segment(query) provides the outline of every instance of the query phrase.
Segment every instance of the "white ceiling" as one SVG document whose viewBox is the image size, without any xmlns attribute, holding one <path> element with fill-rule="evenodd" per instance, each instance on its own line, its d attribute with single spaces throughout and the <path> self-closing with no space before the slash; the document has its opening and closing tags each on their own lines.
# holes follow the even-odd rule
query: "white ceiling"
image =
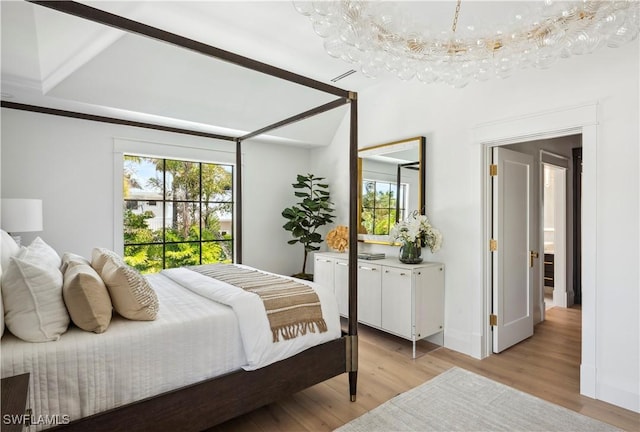
<svg viewBox="0 0 640 432">
<path fill-rule="evenodd" d="M 250 132 L 336 99 L 332 96 L 143 37 L 129 34 L 22 1 L 0 1 L 2 12 L 2 100 L 84 112 L 235 136 Z M 194 1 L 92 1 L 83 3 L 330 84 L 331 79 L 351 69 L 352 65 L 331 57 L 324 52 L 322 39 L 314 33 L 308 18 L 299 14 L 290 1 Z M 270 133 L 281 141 L 299 145 L 315 146 L 329 144 L 347 108 L 343 107 Z M 409 2 L 404 5 L 429 26 L 450 27 L 455 5 L 454 0 L 435 2 Z M 466 1 L 460 25 L 465 25 L 465 17 L 489 19 L 509 12 L 510 3 Z M 343 89 L 360 91 L 384 78 L 372 80 L 356 72 L 334 85 Z"/>
</svg>

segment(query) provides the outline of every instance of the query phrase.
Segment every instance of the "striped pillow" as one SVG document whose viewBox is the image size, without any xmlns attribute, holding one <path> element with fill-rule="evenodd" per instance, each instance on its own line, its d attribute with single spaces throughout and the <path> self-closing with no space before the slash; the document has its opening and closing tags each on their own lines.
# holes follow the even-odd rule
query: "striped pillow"
<svg viewBox="0 0 640 432">
<path fill-rule="evenodd" d="M 115 252 L 105 248 L 95 248 L 92 250 L 91 261 L 91 265 L 102 277 L 102 272 L 104 267 L 107 262 L 112 261 L 117 264 L 123 264 L 124 262 L 122 258 Z"/>
<path fill-rule="evenodd" d="M 155 320 L 159 309 L 159 303 L 155 292 L 146 279 L 139 272 L 125 264 L 109 260 L 103 267 L 101 275 L 109 292 L 113 306 L 117 313 L 128 319 L 135 320 Z"/>
</svg>

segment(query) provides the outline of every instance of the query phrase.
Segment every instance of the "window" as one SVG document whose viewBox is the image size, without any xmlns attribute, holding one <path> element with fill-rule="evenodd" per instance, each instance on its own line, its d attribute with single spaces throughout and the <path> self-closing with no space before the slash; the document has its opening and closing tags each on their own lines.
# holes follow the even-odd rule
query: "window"
<svg viewBox="0 0 640 432">
<path fill-rule="evenodd" d="M 228 165 L 124 155 L 123 186 L 123 213 L 124 259 L 131 266 L 144 273 L 157 272 L 164 268 L 233 261 L 233 165 Z"/>
<path fill-rule="evenodd" d="M 395 197 L 396 191 L 396 183 L 373 180 L 363 180 L 362 187 L 362 218 L 361 222 L 369 234 L 380 235 L 388 235 L 391 227 L 395 224 L 396 220 L 397 205 L 399 202 L 399 220 L 404 220 L 406 209 L 407 184 L 400 184 L 399 193 L 399 197 Z"/>
</svg>

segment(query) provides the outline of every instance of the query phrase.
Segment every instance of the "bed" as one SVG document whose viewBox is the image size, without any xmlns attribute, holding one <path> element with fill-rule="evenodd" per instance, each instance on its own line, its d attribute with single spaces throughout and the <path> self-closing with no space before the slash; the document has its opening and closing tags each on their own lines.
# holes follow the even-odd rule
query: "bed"
<svg viewBox="0 0 640 432">
<path fill-rule="evenodd" d="M 197 347 L 182 343 L 179 351 L 166 343 L 169 332 L 175 340 L 182 340 L 181 331 L 197 333 L 210 340 L 214 348 L 220 342 L 212 330 L 206 330 L 210 311 L 219 312 L 228 329 L 225 337 L 233 339 L 237 326 L 229 316 L 229 311 L 211 301 L 203 302 L 202 297 L 179 286 L 163 274 L 148 276 L 162 303 L 162 312 L 156 323 L 133 323 L 116 318 L 111 329 L 103 335 L 108 343 L 98 343 L 96 336 L 71 330 L 49 351 L 42 345 L 28 348 L 8 334 L 3 339 L 3 377 L 26 370 L 19 357 L 44 358 L 47 364 L 39 365 L 45 373 L 31 382 L 31 390 L 37 392 L 40 386 L 51 384 L 46 382 L 48 368 L 65 369 L 69 363 L 83 364 L 86 370 L 93 368 L 99 373 L 94 378 L 117 362 L 116 349 L 109 333 L 122 333 L 129 347 L 139 342 L 145 346 L 142 362 L 149 366 L 141 375 L 120 375 L 120 381 L 126 381 L 127 390 L 106 390 L 105 395 L 96 395 L 96 401 L 69 408 L 80 412 L 80 418 L 47 430 L 88 431 L 160 431 L 200 431 L 343 373 L 349 373 L 349 396 L 344 399 L 355 401 L 357 377 L 357 275 L 355 266 L 349 266 L 349 313 L 347 329 L 336 328 L 335 320 L 330 326 L 332 335 L 330 339 L 274 362 L 251 370 L 242 369 L 244 359 L 242 349 L 225 347 L 223 359 L 213 360 L 213 353 L 221 350 L 192 351 Z M 243 141 L 275 129 L 347 104 L 350 109 L 349 158 L 350 181 L 349 236 L 349 259 L 356 262 L 357 253 L 357 94 L 329 85 L 116 15 L 74 2 L 34 2 L 38 5 L 164 42 L 336 96 L 337 99 L 242 136 L 223 136 L 122 119 L 2 101 L 3 107 L 103 122 L 113 123 L 228 140 L 235 145 L 237 162 L 237 200 L 236 263 L 242 264 L 242 195 L 241 150 Z M 63 350 L 64 346 L 80 349 L 79 341 L 92 338 L 89 344 L 91 354 L 73 355 Z M 174 368 L 157 363 L 158 357 L 166 357 L 170 363 L 186 362 L 177 358 L 177 354 L 185 354 L 189 360 L 184 368 Z M 197 318 L 194 322 L 177 324 L 182 308 L 188 308 Z M 96 362 L 89 359 L 101 351 L 110 361 Z M 32 395 L 32 407 L 35 411 L 44 403 Z M 120 347 L 125 362 L 135 354 Z M 160 344 L 152 343 L 152 335 L 164 341 Z M 78 393 L 86 390 L 71 386 L 71 391 Z M 137 379 L 155 383 L 153 388 Z M 11 355 L 5 370 L 5 354 Z M 180 291 L 183 301 L 173 298 Z"/>
<path fill-rule="evenodd" d="M 193 291 L 194 282 L 182 281 L 176 271 L 191 272 L 185 269 L 175 269 L 146 276 L 158 297 L 160 305 L 158 316 L 154 321 L 131 321 L 115 314 L 105 333 L 96 334 L 72 327 L 57 341 L 38 343 L 26 342 L 8 332 L 2 339 L 2 377 L 30 372 L 31 386 L 28 406 L 39 416 L 65 415 L 71 420 L 77 420 L 220 376 L 231 376 L 238 371 L 259 370 L 275 363 L 281 357 L 285 360 L 314 346 L 339 340 L 342 334 L 334 295 L 318 284 L 303 282 L 313 288 L 319 297 L 327 330 L 298 337 L 272 345 L 278 348 L 277 357 L 251 359 L 249 353 L 263 353 L 264 349 L 244 344 L 238 316 L 232 308 L 207 298 L 206 293 Z M 202 277 L 202 286 L 225 284 L 213 279 Z M 106 429 L 113 430 L 111 426 L 103 425 L 103 414 L 92 417 Z M 97 430 L 93 424 L 89 427 L 85 420 L 81 425 L 86 430 Z M 127 419 L 126 427 L 132 431 L 132 419 Z M 247 402 L 243 396 L 235 400 L 243 405 Z M 37 425 L 36 430 L 43 430 L 47 425 Z M 175 425 L 174 429 L 182 429 L 185 425 Z M 135 426 L 136 430 L 147 426 Z M 228 398 L 226 404 L 233 403 Z M 199 274 L 192 272 L 197 279 Z"/>
</svg>

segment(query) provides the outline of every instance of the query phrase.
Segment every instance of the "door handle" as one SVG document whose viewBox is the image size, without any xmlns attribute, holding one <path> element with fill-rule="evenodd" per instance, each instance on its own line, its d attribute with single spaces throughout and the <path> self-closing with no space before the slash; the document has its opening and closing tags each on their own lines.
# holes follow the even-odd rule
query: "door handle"
<svg viewBox="0 0 640 432">
<path fill-rule="evenodd" d="M 534 259 L 536 259 L 539 257 L 539 253 L 535 251 L 530 251 L 530 267 L 533 267 L 534 265 Z"/>
</svg>

